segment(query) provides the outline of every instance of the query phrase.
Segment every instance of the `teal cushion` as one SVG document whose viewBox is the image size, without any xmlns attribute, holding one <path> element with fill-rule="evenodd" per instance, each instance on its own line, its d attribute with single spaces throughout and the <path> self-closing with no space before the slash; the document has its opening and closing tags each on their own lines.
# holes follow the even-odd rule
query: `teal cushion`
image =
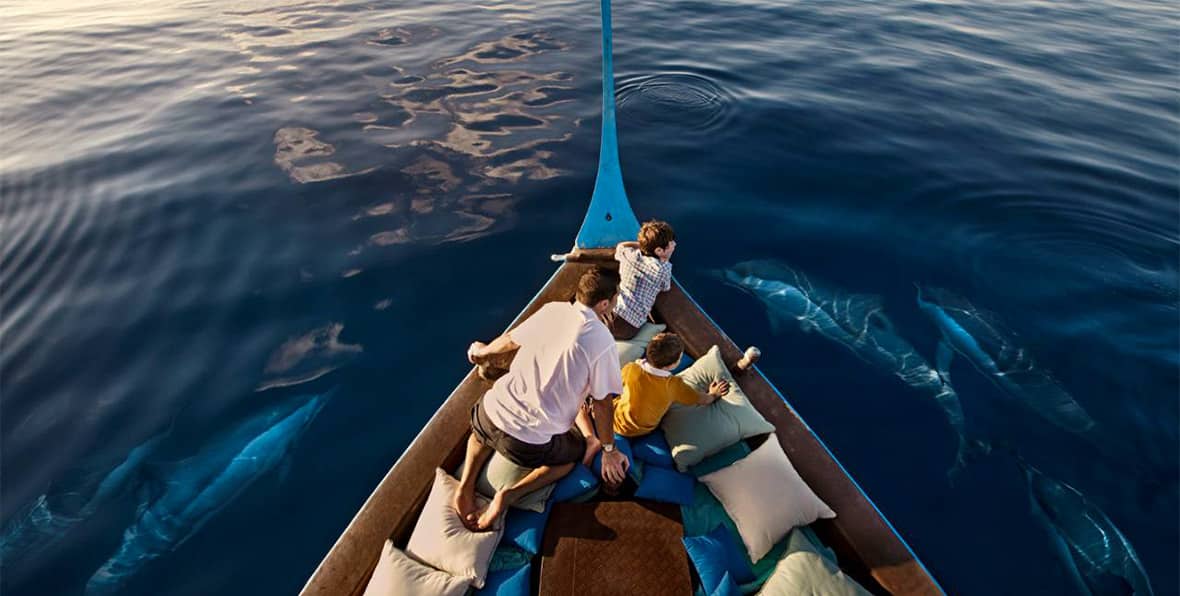
<svg viewBox="0 0 1180 596">
<path fill-rule="evenodd" d="M 493 498 L 498 490 L 513 485 L 530 473 L 531 469 L 516 464 L 498 453 L 493 453 L 478 477 L 476 487 L 478 493 L 488 498 Z M 543 510 L 546 502 L 554 490 L 554 485 L 551 484 L 524 495 L 514 503 L 512 507 L 539 512 Z M 462 473 L 462 465 L 458 473 Z"/>
<path fill-rule="evenodd" d="M 722 379 L 729 382 L 731 388 L 729 392 L 708 406 L 687 406 L 674 403 L 662 420 L 660 425 L 671 448 L 673 457 L 678 468 L 683 471 L 742 439 L 773 432 L 775 428 L 754 408 L 726 368 L 717 347 L 713 347 L 679 376 L 699 391 L 706 391 L 712 381 Z"/>
<path fill-rule="evenodd" d="M 544 530 L 552 509 L 552 505 L 547 505 L 542 512 L 538 512 L 516 509 L 510 509 L 505 515 L 504 531 L 502 540 L 514 545 L 526 552 L 536 555 L 539 551 Z"/>
<path fill-rule="evenodd" d="M 516 570 L 523 566 L 527 566 L 531 562 L 533 555 L 518 548 L 512 544 L 501 543 L 494 552 L 488 567 L 489 573 L 506 570 Z"/>
<path fill-rule="evenodd" d="M 791 596 L 799 594 L 820 594 L 836 596 L 868 596 L 869 592 L 841 571 L 829 555 L 813 544 L 805 532 L 793 531 L 788 535 L 786 552 L 777 562 L 770 576 L 763 585 L 760 594 L 771 596 Z"/>
<path fill-rule="evenodd" d="M 694 499 L 694 487 L 695 481 L 693 477 L 670 469 L 651 465 L 644 473 L 635 494 L 639 498 L 682 505 L 691 505 Z"/>
<path fill-rule="evenodd" d="M 599 484 L 598 476 L 579 462 L 570 473 L 555 483 L 552 497 L 554 502 L 581 502 L 594 497 L 597 492 Z"/>
<path fill-rule="evenodd" d="M 706 593 L 713 594 L 723 582 L 723 576 L 729 576 L 731 582 L 742 583 L 754 580 L 754 575 L 750 566 L 743 554 L 744 549 L 736 542 L 728 529 L 722 524 L 707 534 L 700 536 L 690 536 L 683 538 L 687 552 L 697 571 L 702 587 Z"/>
<path fill-rule="evenodd" d="M 674 463 L 670 449 L 661 430 L 657 429 L 646 435 L 631 438 L 631 446 L 635 459 L 654 465 L 668 468 L 673 467 Z"/>
<path fill-rule="evenodd" d="M 526 596 L 531 593 L 530 584 L 530 567 L 526 565 L 515 569 L 505 569 L 489 573 L 484 588 L 471 593 L 481 596 Z"/>
<path fill-rule="evenodd" d="M 654 336 L 666 329 L 666 325 L 650 323 L 645 323 L 639 330 L 634 338 L 628 340 L 616 341 L 616 348 L 618 352 L 621 366 L 643 357 L 648 344 Z"/>
<path fill-rule="evenodd" d="M 751 450 L 745 441 L 740 441 L 715 454 L 706 458 L 698 464 L 690 467 L 689 472 L 696 477 L 700 477 L 729 466 L 749 455 Z"/>
</svg>

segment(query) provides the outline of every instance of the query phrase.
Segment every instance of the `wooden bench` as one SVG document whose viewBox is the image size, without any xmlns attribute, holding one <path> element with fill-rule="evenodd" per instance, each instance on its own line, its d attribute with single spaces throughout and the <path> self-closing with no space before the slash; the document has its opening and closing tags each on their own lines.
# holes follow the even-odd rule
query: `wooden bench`
<svg viewBox="0 0 1180 596">
<path fill-rule="evenodd" d="M 647 595 L 692 596 L 692 580 L 688 558 L 682 541 L 683 531 L 679 506 L 647 501 L 603 501 L 578 504 L 564 503 L 554 505 L 543 540 L 539 587 L 539 595 L 616 596 Z"/>
</svg>

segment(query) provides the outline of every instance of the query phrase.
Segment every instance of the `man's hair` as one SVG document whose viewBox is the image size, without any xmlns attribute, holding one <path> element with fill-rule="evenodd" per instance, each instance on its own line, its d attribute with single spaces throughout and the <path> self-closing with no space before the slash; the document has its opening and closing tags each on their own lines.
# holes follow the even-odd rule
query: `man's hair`
<svg viewBox="0 0 1180 596">
<path fill-rule="evenodd" d="M 676 333 L 664 332 L 654 336 L 648 345 L 646 351 L 646 357 L 649 363 L 658 368 L 662 368 L 678 362 L 684 350 L 684 343 Z"/>
<path fill-rule="evenodd" d="M 600 266 L 595 266 L 583 274 L 579 280 L 575 298 L 581 304 L 592 307 L 603 300 L 611 300 L 617 292 L 620 280 L 618 272 L 613 270 L 604 268 Z"/>
<path fill-rule="evenodd" d="M 655 256 L 654 249 L 661 248 L 667 248 L 670 243 L 675 240 L 675 234 L 671 225 L 666 222 L 658 220 L 650 220 L 642 224 L 638 236 L 638 241 L 642 254 L 649 256 Z"/>
</svg>

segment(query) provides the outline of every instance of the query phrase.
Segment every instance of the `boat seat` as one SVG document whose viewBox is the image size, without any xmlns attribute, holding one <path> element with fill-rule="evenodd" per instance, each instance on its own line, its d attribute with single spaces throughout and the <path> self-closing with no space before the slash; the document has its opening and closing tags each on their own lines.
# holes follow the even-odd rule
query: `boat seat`
<svg viewBox="0 0 1180 596">
<path fill-rule="evenodd" d="M 616 596 L 647 595 L 692 596 L 692 579 L 687 554 L 682 542 L 683 530 L 679 506 L 640 500 L 555 504 L 542 543 L 539 595 Z"/>
</svg>

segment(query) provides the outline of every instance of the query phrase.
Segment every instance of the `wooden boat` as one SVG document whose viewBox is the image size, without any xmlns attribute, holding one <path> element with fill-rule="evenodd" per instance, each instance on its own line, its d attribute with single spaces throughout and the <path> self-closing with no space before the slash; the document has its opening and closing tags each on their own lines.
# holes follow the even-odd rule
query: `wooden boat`
<svg viewBox="0 0 1180 596">
<path fill-rule="evenodd" d="M 678 283 L 674 281 L 671 290 L 659 295 L 652 316 L 683 337 L 687 354 L 696 359 L 715 344 L 753 405 L 776 429 L 775 435 L 803 479 L 838 515 L 835 519 L 818 521 L 811 525 L 817 536 L 836 553 L 840 568 L 871 592 L 881 594 L 943 594 L 941 588 L 901 537 L 811 429 L 756 366 L 735 367 L 744 354 Z M 305 585 L 302 594 L 310 596 L 363 594 L 387 538 L 404 547 L 431 488 L 437 467 L 454 472 L 463 458 L 473 404 L 492 386 L 473 368 L 445 401 L 375 489 Z M 579 276 L 592 265 L 613 263 L 613 246 L 623 240 L 634 240 L 639 226 L 623 187 L 617 146 L 609 0 L 601 0 L 603 52 L 603 113 L 599 162 L 595 189 L 573 251 L 559 259 L 561 263 L 547 283 L 509 326 L 515 326 L 550 301 L 571 301 Z M 542 594 L 635 593 L 625 586 L 611 586 L 609 573 L 595 586 L 541 586 Z M 563 535 L 562 523 L 577 524 L 568 517 L 553 516 L 546 530 L 546 545 Z M 614 508 L 615 514 L 638 515 L 661 508 Z M 642 566 L 628 573 L 644 573 Z M 535 571 L 533 589 L 539 588 Z"/>
</svg>

